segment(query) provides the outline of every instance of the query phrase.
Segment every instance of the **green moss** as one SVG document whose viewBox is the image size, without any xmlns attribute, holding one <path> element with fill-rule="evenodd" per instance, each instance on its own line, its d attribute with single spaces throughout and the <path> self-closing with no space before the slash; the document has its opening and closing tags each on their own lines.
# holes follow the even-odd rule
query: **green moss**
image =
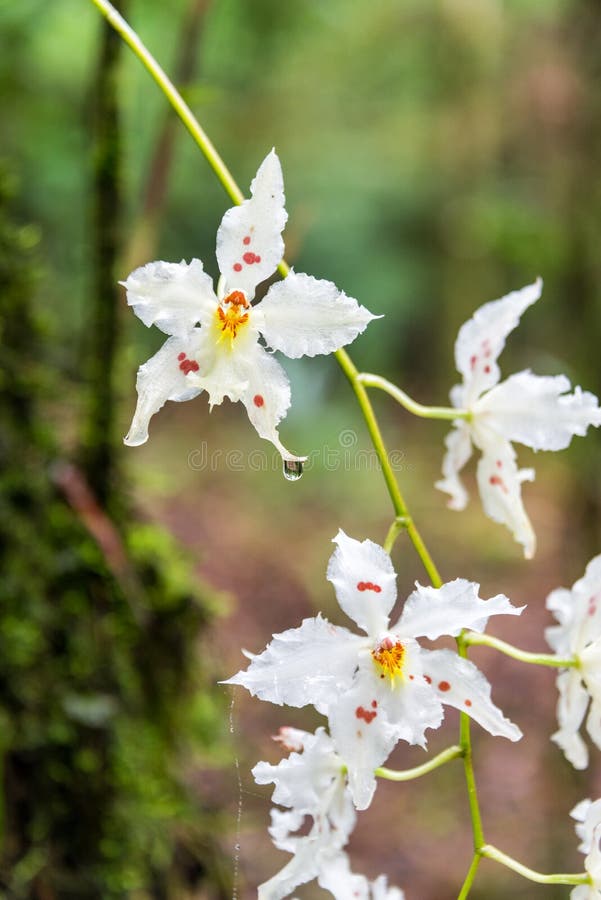
<svg viewBox="0 0 601 900">
<path fill-rule="evenodd" d="M 14 226 L 7 214 L 7 179 L 0 174 L 0 342 L 5 363 L 0 388 L 0 471 L 0 570 L 2 574 L 0 681 L 0 738 L 4 764 L 3 832 L 0 880 L 9 897 L 120 898 L 141 890 L 141 896 L 171 897 L 174 885 L 200 880 L 219 897 L 230 893 L 213 837 L 215 821 L 188 797 L 177 776 L 180 753 L 192 747 L 216 754 L 224 718 L 209 675 L 199 664 L 198 638 L 216 602 L 192 577 L 189 564 L 173 540 L 158 528 L 138 523 L 127 509 L 110 522 L 101 508 L 91 510 L 97 524 L 109 529 L 123 559 L 116 560 L 102 550 L 63 487 L 78 471 L 65 469 L 59 444 L 41 417 L 44 401 L 60 387 L 44 357 L 45 329 L 32 310 L 31 297 L 38 281 L 34 229 Z"/>
</svg>

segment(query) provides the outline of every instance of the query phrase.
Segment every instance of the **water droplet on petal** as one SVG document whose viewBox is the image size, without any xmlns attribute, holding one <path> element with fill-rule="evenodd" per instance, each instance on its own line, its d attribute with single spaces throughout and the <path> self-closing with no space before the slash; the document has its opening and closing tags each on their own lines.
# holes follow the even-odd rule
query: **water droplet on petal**
<svg viewBox="0 0 601 900">
<path fill-rule="evenodd" d="M 303 473 L 303 463 L 299 460 L 284 460 L 283 465 L 283 473 L 285 478 L 289 481 L 298 481 L 301 477 Z"/>
</svg>

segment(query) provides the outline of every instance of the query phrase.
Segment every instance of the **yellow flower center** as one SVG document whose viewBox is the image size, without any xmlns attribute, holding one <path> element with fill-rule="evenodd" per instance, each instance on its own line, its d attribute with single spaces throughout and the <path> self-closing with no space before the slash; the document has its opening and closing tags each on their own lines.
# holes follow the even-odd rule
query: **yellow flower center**
<svg viewBox="0 0 601 900">
<path fill-rule="evenodd" d="M 405 649 L 403 645 L 400 641 L 393 641 L 391 637 L 386 637 L 378 644 L 372 652 L 372 657 L 381 678 L 389 677 L 392 682 L 396 677 L 403 676 L 403 664 L 405 653 Z"/>
<path fill-rule="evenodd" d="M 247 310 L 251 307 L 242 291 L 232 291 L 222 302 L 216 312 L 216 325 L 219 332 L 218 342 L 219 342 L 229 337 L 231 349 L 239 331 L 247 324 L 249 317 Z"/>
</svg>

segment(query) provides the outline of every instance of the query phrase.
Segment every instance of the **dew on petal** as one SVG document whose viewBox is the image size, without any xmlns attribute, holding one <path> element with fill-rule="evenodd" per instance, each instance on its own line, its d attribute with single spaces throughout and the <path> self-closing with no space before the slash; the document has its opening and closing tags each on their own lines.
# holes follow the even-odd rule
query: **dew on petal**
<svg viewBox="0 0 601 900">
<path fill-rule="evenodd" d="M 299 460 L 283 460 L 283 474 L 287 481 L 297 481 L 302 477 L 303 471 L 303 463 Z"/>
</svg>

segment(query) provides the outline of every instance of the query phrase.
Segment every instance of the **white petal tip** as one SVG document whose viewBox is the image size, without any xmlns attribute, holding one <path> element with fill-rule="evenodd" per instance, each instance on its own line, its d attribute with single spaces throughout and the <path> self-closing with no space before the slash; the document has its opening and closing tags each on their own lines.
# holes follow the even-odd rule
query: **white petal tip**
<svg viewBox="0 0 601 900">
<path fill-rule="evenodd" d="M 123 443 L 127 446 L 133 447 L 142 445 L 147 442 L 148 438 L 148 431 L 144 434 L 134 433 L 133 435 L 130 431 L 123 439 Z"/>
</svg>

